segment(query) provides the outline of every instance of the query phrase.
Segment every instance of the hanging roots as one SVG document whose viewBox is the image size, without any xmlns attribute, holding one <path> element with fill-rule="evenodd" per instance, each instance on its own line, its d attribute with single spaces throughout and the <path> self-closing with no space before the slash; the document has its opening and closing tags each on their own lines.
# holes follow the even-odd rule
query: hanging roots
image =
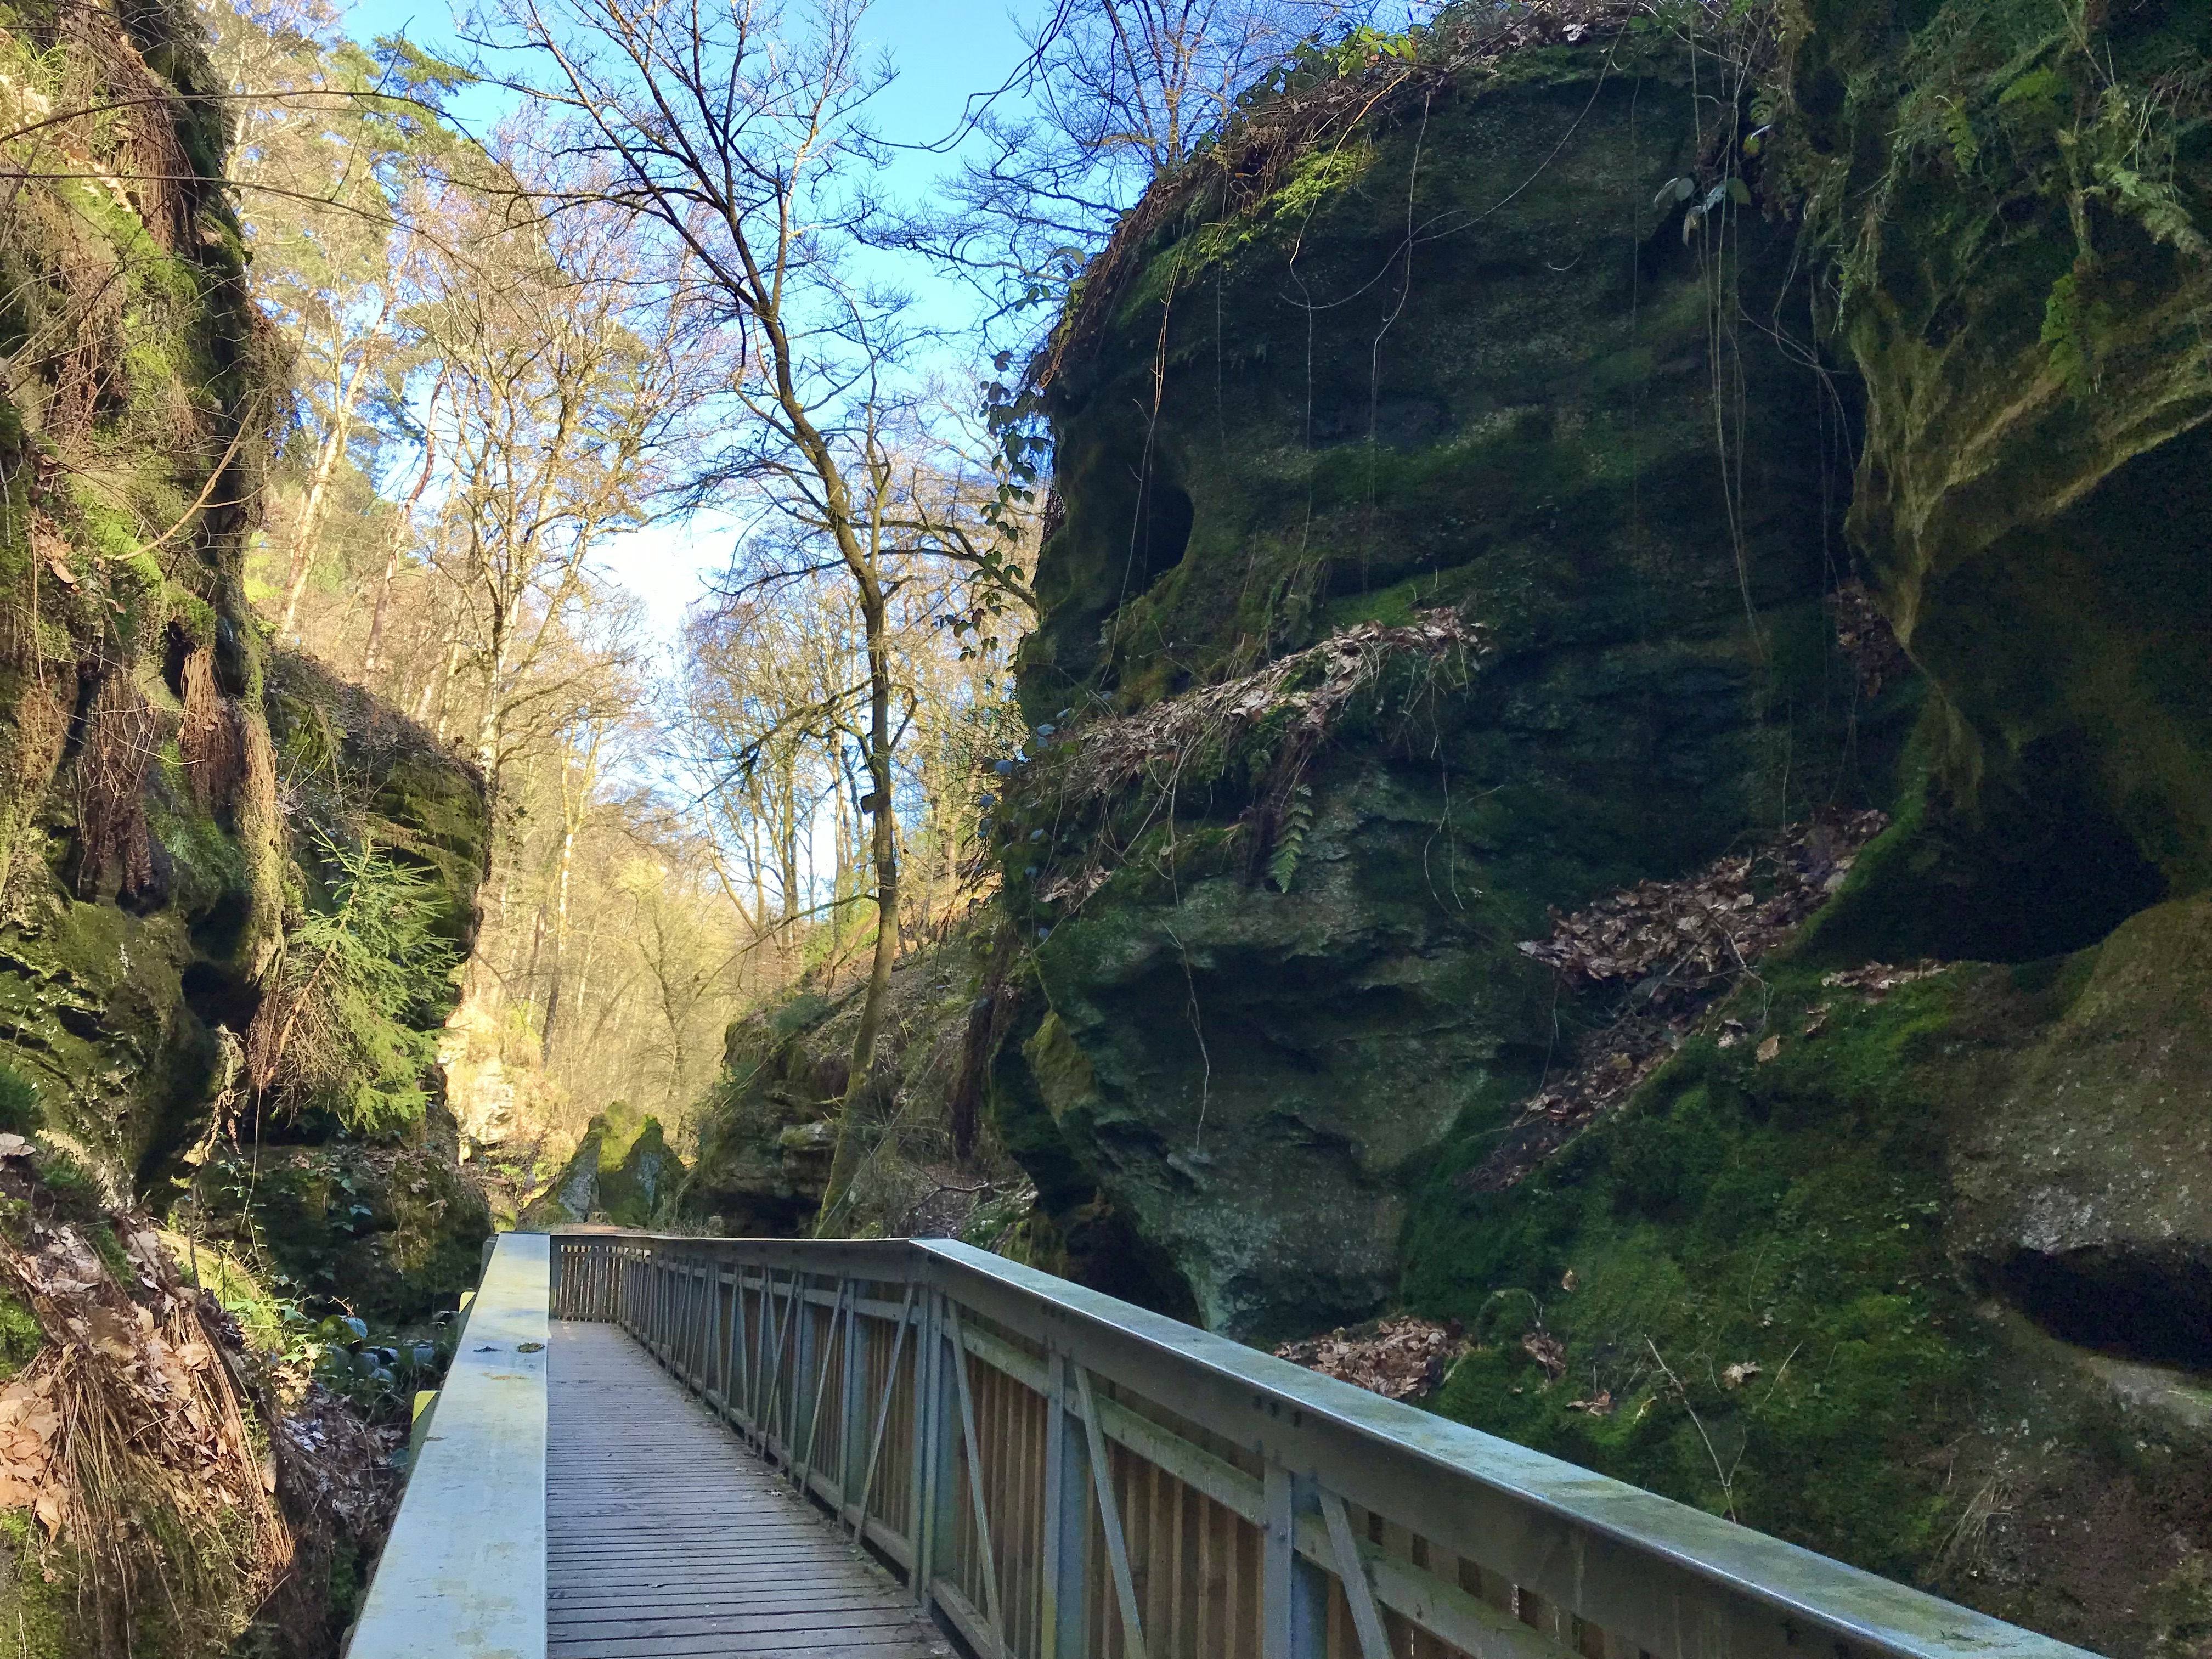
<svg viewBox="0 0 2212 1659">
<path fill-rule="evenodd" d="M 131 896 L 149 891 L 154 882 L 154 850 L 145 814 L 143 788 L 161 742 L 161 720 L 125 672 L 103 662 L 80 668 L 81 678 L 98 674 L 97 688 L 83 718 L 76 770 L 79 837 L 76 886 L 79 898 L 95 899 L 112 874 L 119 875 L 123 891 Z"/>
<path fill-rule="evenodd" d="M 217 684 L 211 652 L 203 647 L 186 655 L 181 674 L 183 722 L 179 738 L 183 758 L 196 800 L 204 811 L 228 810 L 246 773 L 246 751 L 236 709 Z"/>
</svg>

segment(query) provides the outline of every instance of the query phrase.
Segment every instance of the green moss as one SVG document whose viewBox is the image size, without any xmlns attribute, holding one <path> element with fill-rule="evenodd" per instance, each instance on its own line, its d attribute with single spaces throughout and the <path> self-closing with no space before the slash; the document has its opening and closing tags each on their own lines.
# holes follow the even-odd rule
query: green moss
<svg viewBox="0 0 2212 1659">
<path fill-rule="evenodd" d="M 14 1292 L 0 1291 L 0 1382 L 16 1376 L 45 1346 L 45 1334 L 37 1316 Z"/>
<path fill-rule="evenodd" d="M 374 1324 L 399 1326 L 426 1318 L 477 1282 L 491 1221 L 485 1200 L 448 1159 L 430 1148 L 377 1148 L 342 1142 L 324 1146 L 264 1147 L 249 1161 L 219 1156 L 203 1167 L 195 1182 L 203 1215 L 240 1247 L 257 1251 L 289 1280 L 293 1292 L 319 1311 L 343 1303 Z"/>
<path fill-rule="evenodd" d="M 1869 425 L 1850 520 L 1899 631 L 1940 689 L 1947 718 L 1929 757 L 1958 818 L 2001 820 L 1990 840 L 2065 839 L 2064 818 L 2086 811 L 2100 820 L 2097 858 L 2142 866 L 2157 891 L 2191 892 L 2212 881 L 2212 711 L 2202 694 L 2212 659 L 2201 631 L 2177 623 L 2212 604 L 2212 572 L 2189 554 L 2212 530 L 2212 373 L 2201 347 L 2212 315 L 2212 92 L 2203 68 L 2212 34 L 2202 7 L 2079 15 L 2014 0 L 1956 0 L 1920 8 L 1812 0 L 1793 23 L 1794 167 L 1839 276 L 1835 330 L 1865 380 Z"/>
<path fill-rule="evenodd" d="M 41 1117 L 37 1085 L 8 1065 L 0 1062 L 0 1130 L 25 1135 L 39 1126 Z"/>
<path fill-rule="evenodd" d="M 2151 1615 L 2154 1630 L 2148 1659 L 2191 1659 L 2212 1644 L 2212 1553 L 2192 1552 L 2156 1589 Z"/>
<path fill-rule="evenodd" d="M 41 1566 L 46 1547 L 27 1510 L 0 1512 L 0 1624 L 17 1647 L 19 1659 L 67 1659 L 73 1651 L 70 1619 L 75 1599 L 64 1577 L 50 1580 Z"/>
<path fill-rule="evenodd" d="M 1640 1094 L 1635 1105 L 1509 1193 L 1475 1200 L 1437 1179 L 1409 1226 L 1407 1296 L 1422 1311 L 1468 1319 L 1481 1345 L 1453 1374 L 1438 1408 L 1470 1423 L 1895 1576 L 1913 1577 L 1942 1542 L 1961 1500 L 1926 1459 L 1964 1426 L 1970 1380 L 1984 1348 L 1943 1252 L 1943 1103 L 1931 1097 L 1920 1063 L 1941 1046 L 1948 1024 L 1949 990 L 1932 981 L 1904 988 L 1881 1007 L 1838 1009 L 1817 1039 L 1786 1042 L 1772 1064 L 1694 1042 Z M 1773 978 L 1769 1030 L 1794 1032 L 1820 988 L 1802 970 Z M 1522 1343 L 1530 1308 L 1565 1348 L 1565 1375 L 1552 1382 Z M 1748 1364 L 1757 1375 L 1732 1386 L 1728 1368 Z M 1608 1395 L 1609 1413 L 1585 1409 Z"/>
<path fill-rule="evenodd" d="M 165 1232 L 161 1240 L 178 1267 L 179 1277 L 185 1285 L 208 1291 L 237 1320 L 250 1346 L 264 1352 L 280 1351 L 285 1344 L 287 1330 L 283 1310 L 273 1296 L 246 1265 L 234 1256 L 209 1243 Z"/>
</svg>

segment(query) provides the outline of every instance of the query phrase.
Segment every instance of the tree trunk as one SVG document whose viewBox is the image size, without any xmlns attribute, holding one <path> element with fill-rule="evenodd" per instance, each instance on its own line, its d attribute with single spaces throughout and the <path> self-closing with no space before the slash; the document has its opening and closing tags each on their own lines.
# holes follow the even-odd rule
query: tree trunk
<svg viewBox="0 0 2212 1659">
<path fill-rule="evenodd" d="M 321 445 L 289 563 L 279 632 L 289 632 L 310 572 L 328 485 L 348 441 L 354 408 L 368 374 L 372 353 L 369 343 L 364 342 L 362 358 L 350 378 L 340 380 L 331 427 Z M 376 326 L 380 329 L 385 315 L 380 313 Z"/>
<path fill-rule="evenodd" d="M 570 918 L 570 896 L 574 848 L 596 775 L 596 761 L 601 732 L 594 727 L 578 769 L 580 775 L 572 789 L 567 760 L 562 762 L 562 833 L 558 861 L 550 993 L 541 1036 L 541 1065 L 550 1064 L 562 995 L 566 940 Z"/>
<path fill-rule="evenodd" d="M 426 722 L 434 700 L 438 714 L 434 732 L 440 740 L 444 740 L 449 722 L 449 690 L 456 674 L 464 647 L 457 631 L 449 643 L 442 673 L 426 680 L 422 690 L 422 702 L 416 714 L 418 723 Z"/>
<path fill-rule="evenodd" d="M 817 1237 L 831 1236 L 860 1164 L 859 1106 L 867 1091 L 876 1044 L 899 945 L 897 848 L 893 802 L 891 697 L 892 685 L 886 606 L 879 594 L 864 594 L 863 605 L 870 669 L 871 720 L 867 760 L 872 793 L 866 800 L 872 833 L 871 853 L 875 867 L 877 933 L 871 974 L 850 1054 L 848 1075 L 832 1164 L 816 1227 Z"/>
<path fill-rule="evenodd" d="M 433 388 L 426 414 L 423 462 L 419 475 L 405 502 L 400 507 L 392 529 L 386 562 L 380 581 L 363 658 L 362 678 L 366 683 L 378 669 L 392 587 L 406 544 L 415 510 L 423 495 L 434 468 L 437 442 L 434 424 L 437 404 L 446 385 L 442 380 Z"/>
</svg>

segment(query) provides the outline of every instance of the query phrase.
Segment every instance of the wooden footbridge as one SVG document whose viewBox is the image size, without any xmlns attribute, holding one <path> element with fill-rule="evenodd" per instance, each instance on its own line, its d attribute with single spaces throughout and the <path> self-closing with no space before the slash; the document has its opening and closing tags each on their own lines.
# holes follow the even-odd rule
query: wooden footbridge
<svg viewBox="0 0 2212 1659">
<path fill-rule="evenodd" d="M 940 1241 L 799 1242 L 510 1233 L 497 1240 L 349 1649 L 349 1659 L 635 1659 L 770 1655 L 812 1659 L 2066 1659 L 2078 1650 L 970 1248 Z"/>
</svg>

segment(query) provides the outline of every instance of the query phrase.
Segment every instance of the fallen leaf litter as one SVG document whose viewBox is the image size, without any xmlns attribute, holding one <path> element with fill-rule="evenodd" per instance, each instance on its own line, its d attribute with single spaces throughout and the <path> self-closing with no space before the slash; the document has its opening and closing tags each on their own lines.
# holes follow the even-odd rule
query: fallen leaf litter
<svg viewBox="0 0 2212 1659">
<path fill-rule="evenodd" d="M 1480 1193 L 1508 1189 L 1599 1118 L 1622 1103 L 1685 1041 L 1759 958 L 1780 945 L 1843 884 L 1859 850 L 1888 824 L 1887 814 L 1872 810 L 1819 817 L 1786 830 L 1754 852 L 1725 857 L 1678 881 L 1642 881 L 1571 914 L 1553 913 L 1548 935 L 1518 945 L 1523 954 L 1553 969 L 1575 989 L 1625 992 L 1623 1008 L 1612 1024 L 1585 1040 L 1575 1066 L 1523 1103 L 1503 1141 L 1486 1159 L 1456 1178 L 1463 1188 Z M 1752 1033 L 1737 1019 L 1725 1018 L 1715 1032 L 1722 1048 L 1752 1040 L 1761 1063 L 1779 1057 L 1781 1035 Z M 1882 969 L 1877 975 L 1920 975 L 1940 969 L 1924 963 L 1917 970 Z M 1861 982 L 1850 975 L 1832 975 L 1829 984 Z"/>
</svg>

